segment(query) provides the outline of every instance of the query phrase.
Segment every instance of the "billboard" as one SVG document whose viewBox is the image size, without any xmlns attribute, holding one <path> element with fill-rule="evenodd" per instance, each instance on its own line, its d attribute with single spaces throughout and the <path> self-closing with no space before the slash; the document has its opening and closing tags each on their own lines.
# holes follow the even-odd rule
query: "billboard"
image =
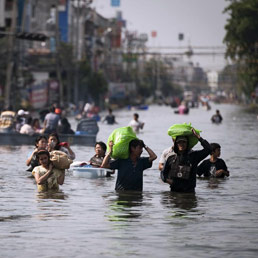
<svg viewBox="0 0 258 258">
<path fill-rule="evenodd" d="M 48 101 L 48 85 L 47 81 L 43 81 L 39 83 L 37 83 L 32 85 L 30 91 L 30 102 L 33 108 L 37 109 L 38 108 L 42 108 L 46 106 Z"/>
</svg>

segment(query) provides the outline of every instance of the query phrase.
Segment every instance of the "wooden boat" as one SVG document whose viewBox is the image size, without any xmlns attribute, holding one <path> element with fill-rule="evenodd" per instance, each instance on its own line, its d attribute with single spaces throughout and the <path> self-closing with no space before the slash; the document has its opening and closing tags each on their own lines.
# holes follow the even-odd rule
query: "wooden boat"
<svg viewBox="0 0 258 258">
<path fill-rule="evenodd" d="M 112 173 L 113 171 L 109 169 L 102 168 L 86 167 L 72 167 L 73 173 L 74 176 L 78 177 L 95 178 L 100 178 L 107 177 L 107 173 Z"/>
<path fill-rule="evenodd" d="M 77 145 L 94 146 L 96 142 L 96 136 L 99 130 L 96 120 L 87 118 L 89 119 L 84 119 L 79 122 L 77 126 L 77 128 L 75 134 L 59 134 L 60 141 L 63 142 L 67 142 L 72 145 Z M 40 134 L 36 134 L 32 136 L 30 136 L 26 134 L 22 134 L 15 132 L 2 132 L 4 133 L 0 133 L 0 145 L 34 145 L 36 137 Z"/>
</svg>

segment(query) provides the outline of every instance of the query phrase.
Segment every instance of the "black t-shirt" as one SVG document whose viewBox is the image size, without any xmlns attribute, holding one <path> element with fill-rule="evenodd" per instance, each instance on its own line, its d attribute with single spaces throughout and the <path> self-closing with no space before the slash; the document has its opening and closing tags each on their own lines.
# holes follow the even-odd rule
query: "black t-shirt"
<svg viewBox="0 0 258 258">
<path fill-rule="evenodd" d="M 140 157 L 137 161 L 137 162 L 136 166 L 134 166 L 132 161 L 130 158 L 126 159 L 118 159 L 110 162 L 110 168 L 114 170 L 114 169 L 118 169 L 118 173 L 115 190 L 131 190 L 142 191 L 143 185 L 143 170 L 144 170 L 151 167 L 152 166 L 152 162 L 150 162 L 148 157 Z"/>
<path fill-rule="evenodd" d="M 107 124 L 111 124 L 111 125 L 115 123 L 115 116 L 113 115 L 108 115 L 105 117 L 105 121 L 107 121 Z"/>
<path fill-rule="evenodd" d="M 204 175 L 204 177 L 215 177 L 215 175 L 216 171 L 222 169 L 226 171 L 227 171 L 227 167 L 223 159 L 218 158 L 214 163 L 210 161 L 210 159 L 205 160 L 199 165 L 197 169 L 197 173 L 199 176 Z M 224 174 L 220 176 L 223 177 L 224 177 Z"/>
</svg>

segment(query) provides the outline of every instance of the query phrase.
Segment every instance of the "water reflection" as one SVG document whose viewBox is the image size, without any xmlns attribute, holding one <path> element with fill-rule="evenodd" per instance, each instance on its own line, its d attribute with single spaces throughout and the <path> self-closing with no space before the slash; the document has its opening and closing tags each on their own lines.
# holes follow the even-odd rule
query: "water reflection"
<svg viewBox="0 0 258 258">
<path fill-rule="evenodd" d="M 114 197 L 110 202 L 110 203 L 109 207 L 112 214 L 108 215 L 108 219 L 111 221 L 128 221 L 132 219 L 138 218 L 142 216 L 141 207 L 143 203 L 143 196 L 142 192 L 128 191 L 124 191 L 126 192 L 116 192 Z"/>
<path fill-rule="evenodd" d="M 42 199 L 53 199 L 66 200 L 68 197 L 69 196 L 63 193 L 63 192 L 59 190 L 60 191 L 50 191 L 50 190 L 46 192 L 41 192 L 37 193 L 38 202 L 41 202 Z"/>
<path fill-rule="evenodd" d="M 207 181 L 207 188 L 215 189 L 219 187 L 219 185 L 225 183 L 225 180 L 226 182 L 227 178 L 219 178 L 212 177 L 208 178 L 198 178 L 198 180 L 199 180 Z"/>
<path fill-rule="evenodd" d="M 190 212 L 196 209 L 198 205 L 198 201 L 195 193 L 180 193 L 168 191 L 166 192 L 162 192 L 161 195 L 161 202 L 165 207 L 170 209 L 174 212 L 175 212 L 174 216 L 184 216 L 188 214 Z"/>
</svg>

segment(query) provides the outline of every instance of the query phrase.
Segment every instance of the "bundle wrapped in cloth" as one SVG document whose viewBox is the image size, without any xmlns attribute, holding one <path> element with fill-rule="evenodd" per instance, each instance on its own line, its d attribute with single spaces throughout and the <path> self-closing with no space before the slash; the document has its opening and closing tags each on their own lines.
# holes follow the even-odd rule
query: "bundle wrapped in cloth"
<svg viewBox="0 0 258 258">
<path fill-rule="evenodd" d="M 109 142 L 112 141 L 114 142 L 113 151 L 111 157 L 115 159 L 119 159 L 117 158 L 123 159 L 127 159 L 129 156 L 129 144 L 131 140 L 136 139 L 137 139 L 136 134 L 133 132 L 132 127 L 128 126 L 129 127 L 123 127 L 115 129 L 111 134 L 108 139 L 107 145 L 108 147 L 108 152 L 109 150 Z"/>
<path fill-rule="evenodd" d="M 68 169 L 70 168 L 70 164 L 74 162 L 72 160 L 68 158 L 67 154 L 61 151 L 56 150 L 51 152 L 50 153 L 50 160 L 52 161 L 53 165 L 55 168 L 63 170 L 64 169 Z"/>
<path fill-rule="evenodd" d="M 185 123 L 181 124 L 175 124 L 171 126 L 168 130 L 168 135 L 172 137 L 174 141 L 178 136 L 184 136 L 188 137 L 189 145 L 189 149 L 193 148 L 198 142 L 198 139 L 193 135 L 192 130 L 193 127 L 192 127 L 191 123 L 187 124 L 188 123 Z M 202 131 L 194 128 L 194 129 L 198 134 Z"/>
</svg>

